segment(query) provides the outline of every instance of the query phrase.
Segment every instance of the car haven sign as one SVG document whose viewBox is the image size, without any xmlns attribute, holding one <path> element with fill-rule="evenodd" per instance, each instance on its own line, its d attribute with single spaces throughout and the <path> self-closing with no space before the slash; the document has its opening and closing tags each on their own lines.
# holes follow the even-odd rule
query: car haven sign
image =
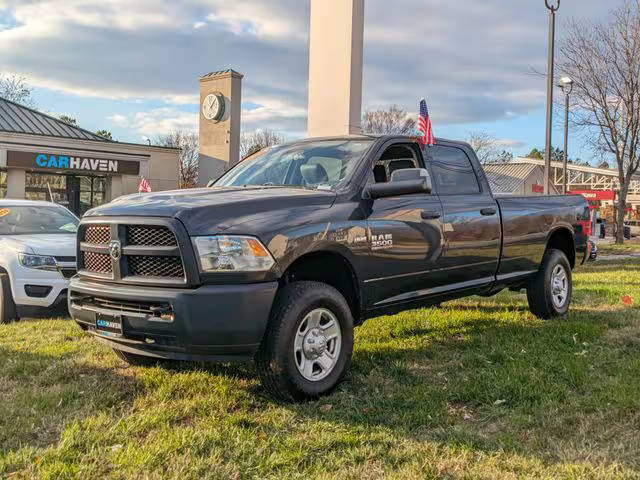
<svg viewBox="0 0 640 480">
<path fill-rule="evenodd" d="M 7 151 L 7 167 L 16 167 L 39 170 L 67 171 L 93 173 L 117 174 L 132 175 L 139 175 L 139 162 L 133 161 L 118 160 L 61 154 L 54 154 L 39 152 Z"/>
</svg>

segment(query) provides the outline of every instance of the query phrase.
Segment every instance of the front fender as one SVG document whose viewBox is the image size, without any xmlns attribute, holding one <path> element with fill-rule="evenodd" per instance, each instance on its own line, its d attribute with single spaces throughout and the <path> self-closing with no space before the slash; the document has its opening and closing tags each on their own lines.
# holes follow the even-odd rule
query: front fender
<svg viewBox="0 0 640 480">
<path fill-rule="evenodd" d="M 305 255 L 318 252 L 330 252 L 343 256 L 354 268 L 357 274 L 359 265 L 362 260 L 362 256 L 368 254 L 367 227 L 365 221 L 350 221 L 346 222 L 329 222 L 324 224 L 308 225 L 288 232 L 275 235 L 268 243 L 267 247 L 277 261 L 277 274 L 280 278 L 294 262 Z"/>
</svg>

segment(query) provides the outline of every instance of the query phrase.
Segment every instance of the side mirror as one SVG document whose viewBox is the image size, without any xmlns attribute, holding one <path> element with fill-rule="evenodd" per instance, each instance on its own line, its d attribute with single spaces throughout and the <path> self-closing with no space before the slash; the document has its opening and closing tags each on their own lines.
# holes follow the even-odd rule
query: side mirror
<svg viewBox="0 0 640 480">
<path fill-rule="evenodd" d="M 430 194 L 432 190 L 431 180 L 428 171 L 424 169 L 404 169 L 393 172 L 389 183 L 377 183 L 368 185 L 365 191 L 365 198 L 375 199 L 389 197 L 412 194 Z"/>
</svg>

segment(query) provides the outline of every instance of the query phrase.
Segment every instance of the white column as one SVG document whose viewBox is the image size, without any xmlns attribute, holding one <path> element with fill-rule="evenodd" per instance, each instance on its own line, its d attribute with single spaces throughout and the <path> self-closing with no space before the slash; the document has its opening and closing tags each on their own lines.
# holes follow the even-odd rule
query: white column
<svg viewBox="0 0 640 480">
<path fill-rule="evenodd" d="M 26 174 L 25 170 L 10 168 L 7 172 L 7 198 L 20 199 L 24 199 L 25 197 Z"/>
<path fill-rule="evenodd" d="M 308 137 L 353 134 L 361 133 L 362 82 L 364 18 L 364 0 L 311 0 L 308 117 Z"/>
<path fill-rule="evenodd" d="M 110 202 L 123 195 L 122 176 L 118 175 L 116 176 L 111 176 L 108 178 L 106 191 L 107 197 L 107 201 Z"/>
</svg>

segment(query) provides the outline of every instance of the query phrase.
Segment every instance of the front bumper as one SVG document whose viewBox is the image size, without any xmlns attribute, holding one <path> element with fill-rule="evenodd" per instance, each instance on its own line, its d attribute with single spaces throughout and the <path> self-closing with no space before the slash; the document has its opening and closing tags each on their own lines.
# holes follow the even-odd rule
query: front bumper
<svg viewBox="0 0 640 480">
<path fill-rule="evenodd" d="M 100 283 L 76 277 L 69 282 L 69 313 L 80 326 L 114 348 L 152 357 L 181 360 L 210 361 L 230 361 L 248 358 L 256 352 L 262 340 L 278 286 L 277 282 L 230 285 L 207 285 L 192 289 L 141 287 Z M 95 329 L 97 314 L 116 315 L 122 319 L 123 337 L 104 336 Z"/>
<path fill-rule="evenodd" d="M 47 308 L 57 305 L 59 298 L 65 295 L 69 281 L 67 278 L 63 277 L 61 273 L 57 271 L 47 271 L 28 269 L 21 267 L 15 267 L 9 271 L 13 298 L 16 305 L 23 306 Z M 50 288 L 49 292 L 43 297 L 28 296 L 26 289 L 28 285 Z"/>
</svg>

